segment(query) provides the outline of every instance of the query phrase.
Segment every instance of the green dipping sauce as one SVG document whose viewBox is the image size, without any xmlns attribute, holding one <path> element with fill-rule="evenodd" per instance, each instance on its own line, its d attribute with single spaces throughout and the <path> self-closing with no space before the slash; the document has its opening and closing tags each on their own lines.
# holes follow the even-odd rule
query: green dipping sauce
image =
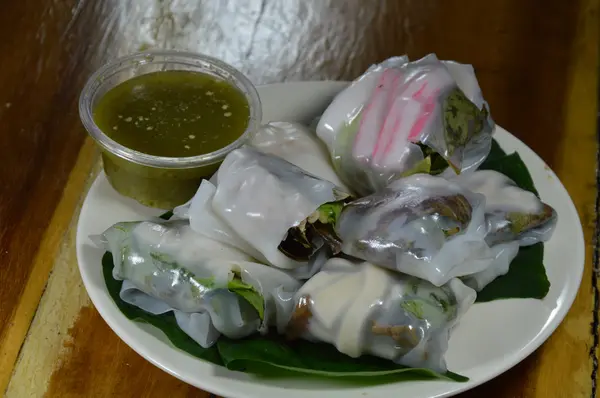
<svg viewBox="0 0 600 398">
<path fill-rule="evenodd" d="M 94 122 L 104 134 L 127 148 L 151 155 L 176 158 L 196 156 L 213 152 L 225 147 L 238 139 L 247 128 L 250 115 L 249 105 L 244 94 L 230 83 L 203 73 L 188 71 L 161 71 L 138 76 L 124 82 L 111 89 L 99 99 L 93 111 Z M 216 163 L 192 168 L 173 168 L 165 169 L 138 164 L 103 151 L 104 170 L 111 185 L 120 193 L 148 206 L 169 209 L 186 202 L 193 196 L 203 178 L 208 178 L 220 165 Z"/>
<path fill-rule="evenodd" d="M 249 107 L 245 96 L 236 88 L 227 82 L 219 80 L 207 74 L 185 71 L 166 71 L 151 73 L 135 77 L 122 83 L 108 91 L 98 102 L 94 110 L 94 121 L 105 134 L 117 142 L 127 147 L 150 155 L 172 157 L 187 157 L 210 153 L 220 149 L 234 142 L 246 129 L 249 117 Z"/>
</svg>

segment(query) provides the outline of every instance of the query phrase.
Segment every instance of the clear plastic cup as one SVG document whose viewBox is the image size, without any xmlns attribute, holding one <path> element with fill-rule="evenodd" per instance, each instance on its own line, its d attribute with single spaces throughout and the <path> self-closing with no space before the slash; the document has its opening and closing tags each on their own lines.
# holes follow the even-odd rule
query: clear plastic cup
<svg viewBox="0 0 600 398">
<path fill-rule="evenodd" d="M 202 179 L 208 178 L 218 169 L 219 165 L 228 153 L 248 142 L 259 127 L 262 116 L 261 102 L 255 87 L 244 75 L 233 67 L 219 60 L 205 55 L 171 50 L 152 50 L 134 54 L 117 59 L 103 66 L 91 76 L 84 87 L 79 100 L 79 112 L 83 125 L 102 150 L 103 167 L 108 180 L 115 190 L 123 195 L 134 199 L 147 206 L 163 209 L 170 209 L 186 202 L 194 195 Z M 172 70 L 202 72 L 231 84 L 241 92 L 247 100 L 249 108 L 249 119 L 245 131 L 232 143 L 214 152 L 190 157 L 169 157 L 149 155 L 124 146 L 107 136 L 95 123 L 93 113 L 99 99 L 108 91 L 119 84 L 134 77 L 154 72 Z"/>
</svg>

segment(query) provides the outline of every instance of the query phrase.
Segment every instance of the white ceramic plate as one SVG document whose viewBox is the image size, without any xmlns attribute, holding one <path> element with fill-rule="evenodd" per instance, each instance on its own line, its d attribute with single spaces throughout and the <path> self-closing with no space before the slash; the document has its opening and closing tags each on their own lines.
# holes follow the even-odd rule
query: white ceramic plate
<svg viewBox="0 0 600 398">
<path fill-rule="evenodd" d="M 274 380 L 256 379 L 249 375 L 230 371 L 195 358 L 173 347 L 165 336 L 156 328 L 128 320 L 118 309 L 107 292 L 101 269 L 101 259 L 103 252 L 91 243 L 89 236 L 100 233 L 116 222 L 130 220 L 143 220 L 160 213 L 122 197 L 113 190 L 102 173 L 97 178 L 86 197 L 79 220 L 77 235 L 77 254 L 81 275 L 91 299 L 101 315 L 118 336 L 147 360 L 185 382 L 219 395 L 238 398 L 302 398 L 321 397 L 326 393 L 328 398 L 400 397 L 424 398 L 445 397 L 473 388 L 512 367 L 530 354 L 546 340 L 566 315 L 576 295 L 582 277 L 584 265 L 584 243 L 582 230 L 577 212 L 566 190 L 556 176 L 532 150 L 505 130 L 498 127 L 495 137 L 507 152 L 517 151 L 528 166 L 542 199 L 557 210 L 559 220 L 553 237 L 545 246 L 544 260 L 551 287 L 545 300 L 515 299 L 477 304 L 468 312 L 452 336 L 447 357 L 450 370 L 470 377 L 470 381 L 466 383 L 439 381 L 406 382 L 368 387 L 347 386 L 335 381 L 313 380 Z M 347 85 L 342 82 L 298 82 L 258 87 L 265 113 L 263 121 L 278 120 L 308 122 L 321 113 L 337 92 Z"/>
</svg>

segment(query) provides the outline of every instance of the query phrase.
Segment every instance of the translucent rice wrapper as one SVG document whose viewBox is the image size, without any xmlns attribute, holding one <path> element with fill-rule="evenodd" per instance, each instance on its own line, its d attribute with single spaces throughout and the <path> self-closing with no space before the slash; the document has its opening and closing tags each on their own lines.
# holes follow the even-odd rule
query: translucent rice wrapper
<svg viewBox="0 0 600 398">
<path fill-rule="evenodd" d="M 217 185 L 205 180 L 190 202 L 175 209 L 175 217 L 189 220 L 191 228 L 198 233 L 240 249 L 260 262 L 282 269 L 299 279 L 305 279 L 313 275 L 330 255 L 329 249 L 318 234 L 300 231 L 299 236 L 288 236 L 290 230 L 295 230 L 322 205 L 345 200 L 350 196 L 333 183 L 312 174 L 277 156 L 264 153 L 249 146 L 230 152 L 218 170 Z M 299 245 L 302 253 L 293 250 L 285 251 L 291 244 L 295 250 Z"/>
<path fill-rule="evenodd" d="M 375 194 L 351 202 L 345 206 L 337 221 L 336 231 L 341 242 L 341 252 L 389 269 L 424 279 L 437 286 L 442 286 L 454 278 L 473 274 L 485 270 L 496 257 L 484 239 L 487 232 L 486 222 L 484 214 L 485 198 L 441 177 L 417 174 L 392 182 L 389 186 Z"/>
<path fill-rule="evenodd" d="M 228 224 L 215 213 L 212 206 L 212 202 L 217 188 L 210 180 L 203 180 L 198 190 L 194 196 L 189 202 L 174 209 L 174 217 L 189 221 L 190 228 L 194 231 L 204 236 L 224 244 L 229 245 L 237 249 L 262 262 L 267 262 L 262 254 L 251 245 L 239 236 Z"/>
<path fill-rule="evenodd" d="M 284 269 L 294 269 L 306 266 L 306 261 L 299 261 L 281 250 L 280 243 L 285 240 L 290 229 L 298 225 L 325 203 L 335 202 L 350 196 L 333 183 L 319 178 L 277 156 L 269 155 L 248 147 L 232 151 L 226 158 L 218 170 L 218 185 L 212 201 L 212 209 L 222 219 L 244 240 L 260 253 L 269 264 Z M 317 241 L 314 252 L 321 245 Z"/>
<path fill-rule="evenodd" d="M 296 308 L 289 323 L 287 333 L 291 337 L 301 337 L 308 340 L 331 343 L 341 352 L 351 357 L 357 357 L 368 354 L 388 359 L 405 366 L 428 368 L 438 372 L 444 372 L 448 369 L 444 358 L 451 332 L 476 299 L 476 292 L 457 279 L 453 279 L 441 287 L 437 287 L 421 279 L 389 271 L 368 263 L 356 263 L 340 258 L 333 258 L 328 261 L 320 271 L 303 285 L 295 296 Z"/>
<path fill-rule="evenodd" d="M 317 134 L 328 147 L 335 167 L 342 180 L 351 188 L 363 196 L 384 188 L 390 181 L 415 172 L 442 173 L 448 166 L 454 174 L 476 169 L 487 157 L 491 148 L 492 134 L 495 126 L 481 92 L 472 66 L 449 61 L 440 61 L 433 53 L 419 60 L 408 63 L 408 57 L 391 58 L 378 65 L 373 66 L 337 96 L 322 116 L 317 125 Z"/>
<path fill-rule="evenodd" d="M 291 299 L 300 285 L 294 278 L 280 271 L 252 261 L 249 256 L 234 248 L 209 239 L 192 231 L 186 221 L 177 220 L 158 223 L 148 221 L 119 223 L 93 239 L 98 245 L 111 252 L 114 264 L 113 278 L 124 281 L 120 295 L 122 300 L 152 314 L 160 314 L 172 311 L 180 328 L 203 347 L 208 347 L 215 343 L 221 334 L 231 338 L 241 338 L 257 332 L 266 333 L 271 325 L 283 333 L 293 309 Z"/>
<path fill-rule="evenodd" d="M 174 216 L 179 219 L 188 220 L 192 230 L 199 234 L 226 245 L 231 246 L 250 256 L 258 262 L 272 265 L 260 251 L 240 237 L 224 220 L 215 213 L 212 204 L 217 187 L 207 180 L 203 180 L 195 196 L 187 203 L 174 209 Z M 332 254 L 329 247 L 322 246 L 322 241 L 312 242 L 318 247 L 313 255 L 304 261 L 297 261 L 297 267 L 289 269 L 280 268 L 280 270 L 299 280 L 306 280 L 316 273 Z"/>
<path fill-rule="evenodd" d="M 499 277 L 507 274 L 510 268 L 510 264 L 517 255 L 519 250 L 519 244 L 515 241 L 503 243 L 492 246 L 491 250 L 494 256 L 487 268 L 482 271 L 467 276 L 462 279 L 465 284 L 478 292 L 484 289 L 489 284 Z"/>
<path fill-rule="evenodd" d="M 457 176 L 451 180 L 465 188 L 485 196 L 485 213 L 487 229 L 486 242 L 491 245 L 513 241 L 518 241 L 520 246 L 527 246 L 546 241 L 550 239 L 556 226 L 557 214 L 553 208 L 539 199 L 534 193 L 521 189 L 508 177 L 498 172 L 490 170 L 479 170 L 472 173 Z"/>
<path fill-rule="evenodd" d="M 283 122 L 271 122 L 260 127 L 252 140 L 250 145 L 264 153 L 275 155 L 280 157 L 300 168 L 320 178 L 331 182 L 343 190 L 349 191 L 337 175 L 334 169 L 327 151 L 323 144 L 316 135 L 314 130 L 299 123 Z"/>
</svg>

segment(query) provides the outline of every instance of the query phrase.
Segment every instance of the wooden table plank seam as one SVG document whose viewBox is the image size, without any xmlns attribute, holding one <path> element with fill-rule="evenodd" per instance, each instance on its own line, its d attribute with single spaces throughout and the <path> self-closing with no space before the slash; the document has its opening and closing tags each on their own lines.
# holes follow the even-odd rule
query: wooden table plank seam
<svg viewBox="0 0 600 398">
<path fill-rule="evenodd" d="M 2 397 L 4 397 L 8 390 L 8 382 L 13 376 L 15 372 L 16 368 L 15 364 L 21 356 L 23 351 L 24 350 L 32 328 L 32 323 L 30 322 L 24 335 L 21 340 L 19 347 L 14 358 L 14 362 L 11 366 L 12 370 L 10 374 L 5 383 L 5 387 L 2 392 Z M 39 297 L 38 304 L 44 295 L 48 286 L 49 277 L 48 277 Z M 32 320 L 36 318 L 40 309 L 39 305 L 37 305 L 30 319 Z M 60 240 L 64 243 L 64 237 Z M 66 236 L 67 231 L 64 235 Z"/>
</svg>

